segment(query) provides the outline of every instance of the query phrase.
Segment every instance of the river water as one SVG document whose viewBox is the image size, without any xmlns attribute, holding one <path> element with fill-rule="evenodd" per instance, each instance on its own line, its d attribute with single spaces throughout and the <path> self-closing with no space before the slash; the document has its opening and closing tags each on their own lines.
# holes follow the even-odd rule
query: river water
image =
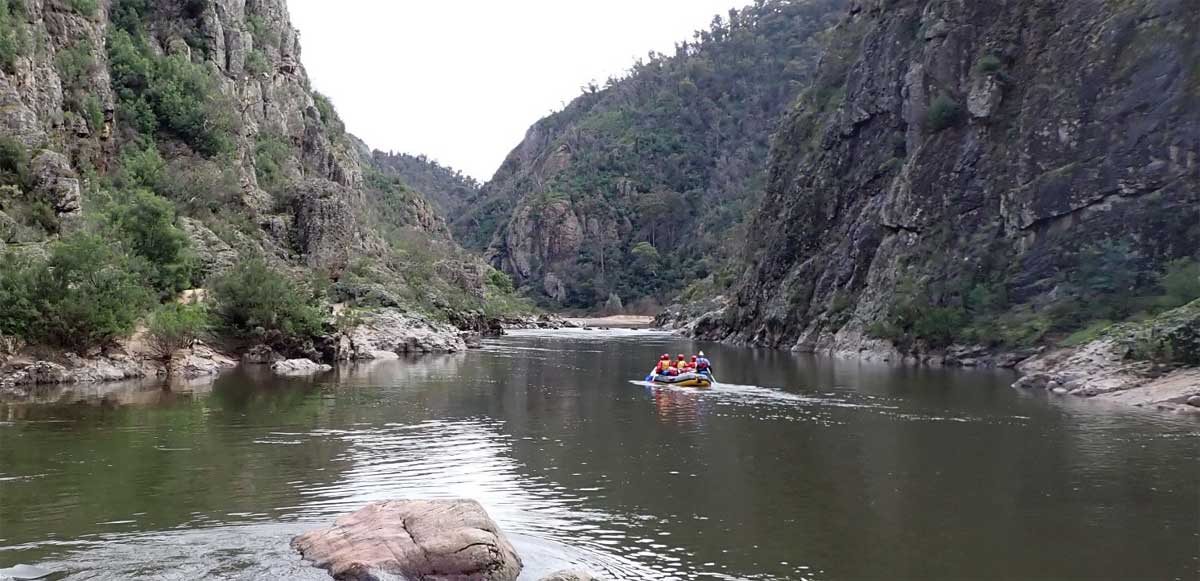
<svg viewBox="0 0 1200 581">
<path fill-rule="evenodd" d="M 46 388 L 33 403 L 0 403 L 0 568 L 31 563 L 68 579 L 329 579 L 300 561 L 287 545 L 290 537 L 378 499 L 466 496 L 481 501 L 512 539 L 526 563 L 525 580 L 572 565 L 614 579 L 1104 578 L 1193 579 L 1200 577 L 1200 422 L 1189 418 L 1012 390 L 1007 372 L 916 369 L 710 345 L 647 332 L 542 331 L 491 340 L 479 351 L 346 368 L 312 379 L 276 379 L 250 368 L 167 393 L 155 386 Z M 658 389 L 637 382 L 663 351 L 688 352 L 706 348 L 722 383 L 710 390 Z"/>
</svg>

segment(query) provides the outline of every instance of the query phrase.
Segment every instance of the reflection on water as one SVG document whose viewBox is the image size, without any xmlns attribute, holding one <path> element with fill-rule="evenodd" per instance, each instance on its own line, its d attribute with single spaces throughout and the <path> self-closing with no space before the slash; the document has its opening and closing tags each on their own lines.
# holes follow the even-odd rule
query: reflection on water
<svg viewBox="0 0 1200 581">
<path fill-rule="evenodd" d="M 488 343 L 483 351 L 344 367 L 317 377 L 280 379 L 256 368 L 166 391 L 149 384 L 43 389 L 32 402 L 0 404 L 0 566 L 32 562 L 73 579 L 163 578 L 322 579 L 326 574 L 306 566 L 287 546 L 291 536 L 372 501 L 393 498 L 468 497 L 478 499 L 515 541 L 530 578 L 567 566 L 584 567 L 614 579 L 756 579 L 1117 577 L 1192 578 L 1200 562 L 1200 430 L 1194 420 L 1029 396 L 1006 388 L 1012 378 L 1004 373 L 898 368 L 685 342 L 653 332 L 529 332 Z M 693 351 L 701 346 L 714 358 L 719 384 L 710 389 L 662 388 L 638 382 L 661 351 Z"/>
</svg>

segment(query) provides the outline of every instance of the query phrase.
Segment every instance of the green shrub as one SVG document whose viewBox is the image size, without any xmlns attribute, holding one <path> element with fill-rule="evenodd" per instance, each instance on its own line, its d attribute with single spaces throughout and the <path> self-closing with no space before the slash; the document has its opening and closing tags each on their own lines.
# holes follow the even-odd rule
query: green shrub
<svg viewBox="0 0 1200 581">
<path fill-rule="evenodd" d="M 284 165 L 291 154 L 291 145 L 281 137 L 259 133 L 255 148 L 255 171 L 260 187 L 269 192 L 275 193 L 283 186 L 284 174 Z"/>
<path fill-rule="evenodd" d="M 117 176 L 117 184 L 122 187 L 129 188 L 146 188 L 156 192 L 163 192 L 166 184 L 166 171 L 167 165 L 153 141 L 149 141 L 143 146 L 132 144 L 128 145 L 121 151 Z"/>
<path fill-rule="evenodd" d="M 90 18 L 96 16 L 98 12 L 98 0 L 70 0 L 70 6 L 76 13 Z"/>
<path fill-rule="evenodd" d="M 55 59 L 55 65 L 64 86 L 68 88 L 79 88 L 86 84 L 96 66 L 94 53 L 95 48 L 88 40 L 84 39 L 59 52 Z"/>
<path fill-rule="evenodd" d="M 19 0 L 0 0 L 0 68 L 9 73 L 15 72 L 16 60 L 28 53 L 30 41 L 28 29 L 25 20 L 24 4 Z"/>
<path fill-rule="evenodd" d="M 280 37 L 261 16 L 251 14 L 245 18 L 252 36 L 255 47 L 271 47 L 278 48 L 280 41 Z"/>
<path fill-rule="evenodd" d="M 942 348 L 950 345 L 958 339 L 963 330 L 966 320 L 965 314 L 961 308 L 953 307 L 938 307 L 924 309 L 913 323 L 912 332 L 914 336 L 927 342 L 931 347 Z"/>
<path fill-rule="evenodd" d="M 132 255 L 139 260 L 132 261 L 131 267 L 142 273 L 146 281 L 165 299 L 190 286 L 195 263 L 189 248 L 189 240 L 184 232 L 175 226 L 175 214 L 173 205 L 168 201 L 146 190 L 138 190 L 115 193 L 113 201 L 104 212 L 106 221 L 115 237 L 124 242 Z"/>
<path fill-rule="evenodd" d="M 43 265 L 33 265 L 38 270 L 32 290 L 39 307 L 39 318 L 31 334 L 35 339 L 82 353 L 90 348 L 104 345 L 119 337 L 126 336 L 132 332 L 137 321 L 153 301 L 143 282 L 134 271 L 127 256 L 107 238 L 90 232 L 79 232 L 52 246 L 49 260 Z"/>
<path fill-rule="evenodd" d="M 1076 331 L 1060 342 L 1060 345 L 1067 347 L 1077 347 L 1093 341 L 1101 336 L 1106 331 L 1113 326 L 1113 322 L 1106 320 L 1098 320 L 1090 323 L 1082 329 Z"/>
<path fill-rule="evenodd" d="M 218 81 L 204 65 L 191 62 L 181 55 L 160 56 L 153 53 L 141 37 L 135 37 L 123 30 L 114 30 L 110 35 L 108 47 L 113 86 L 119 101 L 119 112 L 126 121 L 145 134 L 164 131 L 186 143 L 200 154 L 210 157 L 233 151 L 234 145 L 231 137 L 236 131 L 236 121 L 229 102 L 220 91 Z"/>
<path fill-rule="evenodd" d="M 259 50 L 253 49 L 248 54 L 245 61 L 245 71 L 251 75 L 261 75 L 270 72 L 271 68 L 271 64 L 265 54 Z"/>
<path fill-rule="evenodd" d="M 1162 308 L 1170 309 L 1185 305 L 1200 298 L 1200 263 L 1190 258 L 1181 258 L 1168 263 L 1159 283 L 1164 292 L 1158 302 Z"/>
<path fill-rule="evenodd" d="M 260 257 L 242 261 L 212 285 L 213 298 L 216 306 L 216 314 L 225 328 L 232 333 L 245 336 L 260 331 L 277 331 L 289 338 L 302 338 L 314 336 L 321 332 L 322 322 L 321 313 L 310 297 L 301 287 L 281 273 L 271 268 Z"/>
<path fill-rule="evenodd" d="M 56 234 L 60 231 L 61 223 L 56 210 L 47 202 L 43 200 L 34 200 L 28 206 L 28 217 L 33 224 L 35 224 L 48 234 Z"/>
<path fill-rule="evenodd" d="M 169 365 L 175 353 L 188 347 L 208 330 L 209 326 L 208 312 L 201 304 L 182 304 L 171 302 L 159 306 L 152 314 L 147 324 L 147 337 L 149 345 L 154 354 Z"/>
<path fill-rule="evenodd" d="M 975 66 L 975 70 L 980 73 L 987 74 L 995 73 L 1000 71 L 1003 65 L 1002 61 L 997 56 L 989 54 L 979 58 Z"/>
<path fill-rule="evenodd" d="M 506 273 L 502 271 L 493 269 L 488 274 L 488 284 L 493 288 L 501 293 L 508 294 L 514 292 L 514 285 L 510 276 Z"/>
<path fill-rule="evenodd" d="M 928 127 L 931 132 L 938 132 L 956 125 L 959 123 L 962 117 L 962 106 L 950 97 L 943 95 L 934 99 L 929 108 L 927 115 L 927 121 Z"/>
<path fill-rule="evenodd" d="M 131 35 L 138 36 L 144 33 L 144 27 L 145 15 L 149 8 L 148 4 L 150 0 L 115 0 L 110 10 L 110 18 L 114 28 L 125 32 Z"/>
<path fill-rule="evenodd" d="M 29 155 L 24 145 L 19 141 L 11 137 L 3 136 L 0 140 L 0 185 L 12 185 L 27 191 L 31 189 L 30 162 Z"/>
<path fill-rule="evenodd" d="M 90 129 L 93 133 L 98 132 L 104 127 L 104 113 L 103 108 L 98 98 L 93 95 L 89 95 L 84 99 L 83 106 L 83 112 L 85 115 Z"/>
<path fill-rule="evenodd" d="M 0 335 L 13 336 L 29 339 L 33 332 L 33 326 L 39 321 L 39 298 L 37 294 L 37 273 L 45 266 L 34 261 L 29 256 L 8 252 L 0 257 Z"/>
<path fill-rule="evenodd" d="M 324 95 L 318 92 L 313 92 L 313 99 L 320 115 L 323 126 L 335 136 L 339 136 L 343 134 L 345 130 L 344 124 L 338 115 L 331 101 Z"/>
<path fill-rule="evenodd" d="M 179 158 L 167 163 L 162 192 L 181 206 L 183 212 L 190 216 L 202 217 L 232 211 L 228 221 L 249 220 L 249 216 L 243 212 L 238 212 L 232 208 L 242 192 L 240 183 L 235 169 L 230 165 L 213 160 L 189 158 Z M 257 227 L 253 227 L 248 232 L 257 231 Z"/>
</svg>

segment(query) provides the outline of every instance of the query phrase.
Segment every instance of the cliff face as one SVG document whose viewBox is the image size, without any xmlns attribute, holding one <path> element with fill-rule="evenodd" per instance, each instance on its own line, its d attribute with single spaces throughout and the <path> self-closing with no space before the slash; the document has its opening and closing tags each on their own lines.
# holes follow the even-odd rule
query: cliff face
<svg viewBox="0 0 1200 581">
<path fill-rule="evenodd" d="M 844 0 L 768 0 L 715 19 L 711 29 L 697 33 L 695 40 L 678 44 L 673 55 L 655 55 L 637 64 L 626 78 L 589 88 L 563 110 L 536 123 L 451 227 L 457 238 L 469 247 L 486 249 L 493 263 L 536 294 L 571 307 L 597 307 L 615 293 L 627 303 L 640 298 L 662 298 L 722 268 L 726 238 L 758 200 L 770 133 L 815 66 L 819 45 L 816 36 L 839 19 Z"/>
<path fill-rule="evenodd" d="M 1033 341 L 1054 328 L 1055 307 L 1070 305 L 1076 312 L 1144 285 L 1168 260 L 1197 256 L 1200 240 L 1200 13 L 1192 0 L 1124 2 L 1064 1 L 858 0 L 832 34 L 813 84 L 796 104 L 774 144 L 765 199 L 753 221 L 744 276 L 724 317 L 709 317 L 696 327 L 700 335 L 796 349 L 848 352 L 903 350 L 956 342 L 987 342 L 1024 334 Z M 1081 278 L 1103 279 L 1134 263 L 1132 276 L 1103 290 Z"/>
<path fill-rule="evenodd" d="M 92 197 L 101 198 L 109 188 L 145 187 L 174 203 L 208 275 L 227 267 L 236 251 L 261 252 L 279 263 L 329 272 L 336 280 L 357 258 L 394 258 L 398 238 L 418 237 L 459 261 L 469 261 L 451 241 L 444 221 L 422 195 L 385 174 L 365 145 L 346 133 L 330 102 L 312 89 L 301 61 L 299 34 L 291 25 L 285 0 L 117 0 L 110 2 L 51 0 L 0 0 L 0 65 L 0 132 L 17 140 L 32 160 L 29 179 L 7 176 L 14 185 L 0 189 L 0 244 L 34 245 L 56 236 L 59 223 L 68 230 Z M 389 280 L 400 281 L 403 260 L 379 260 L 390 265 Z M 34 212 L 47 205 L 52 215 Z"/>
</svg>

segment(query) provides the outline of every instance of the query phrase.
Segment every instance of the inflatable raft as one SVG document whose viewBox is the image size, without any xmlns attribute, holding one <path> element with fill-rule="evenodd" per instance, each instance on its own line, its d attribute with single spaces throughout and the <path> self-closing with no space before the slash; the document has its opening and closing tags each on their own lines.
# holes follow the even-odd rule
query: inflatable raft
<svg viewBox="0 0 1200 581">
<path fill-rule="evenodd" d="M 699 373 L 688 373 L 676 376 L 664 375 L 656 375 L 653 379 L 653 383 L 683 387 L 694 387 L 699 388 L 710 387 L 712 383 L 711 375 Z"/>
</svg>

